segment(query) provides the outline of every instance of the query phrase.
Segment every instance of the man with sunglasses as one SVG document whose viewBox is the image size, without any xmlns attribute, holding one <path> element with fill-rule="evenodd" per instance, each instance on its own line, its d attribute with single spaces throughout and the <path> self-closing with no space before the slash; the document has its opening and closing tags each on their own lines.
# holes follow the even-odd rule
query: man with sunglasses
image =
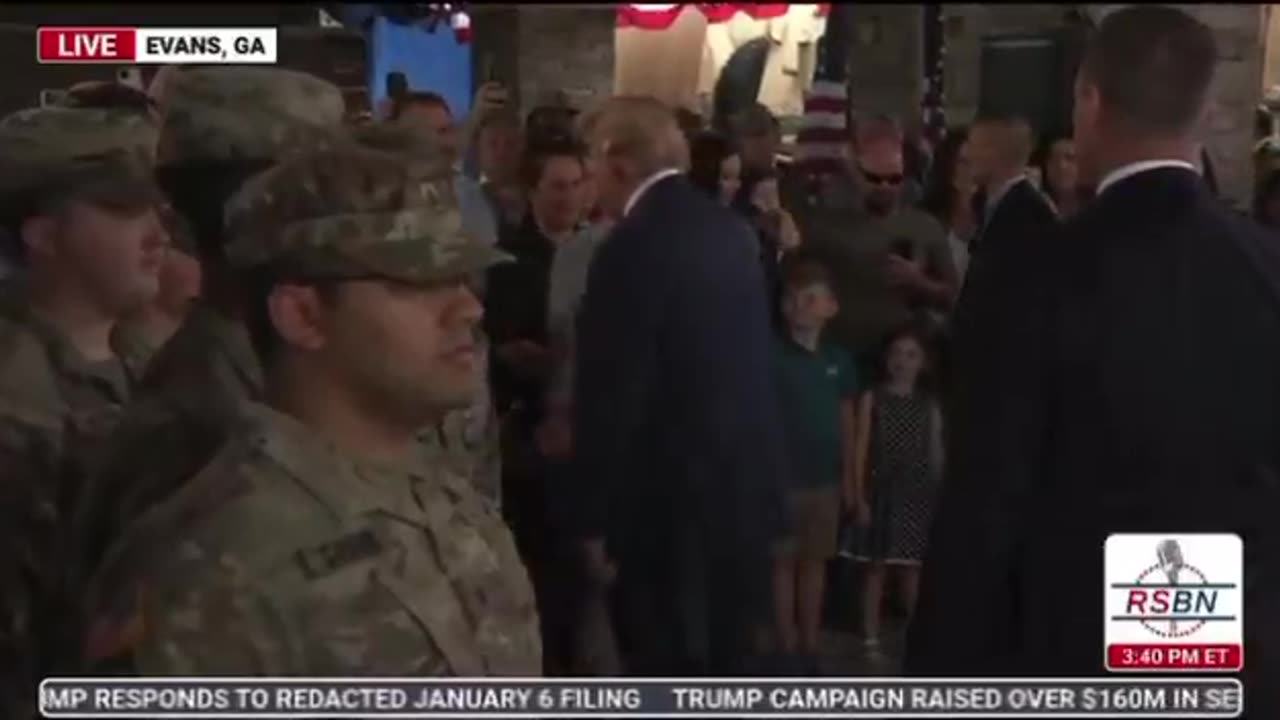
<svg viewBox="0 0 1280 720">
<path fill-rule="evenodd" d="M 942 226 L 931 216 L 904 203 L 903 192 L 906 178 L 901 138 L 895 131 L 859 132 L 851 153 L 852 203 L 825 203 L 800 215 L 804 240 L 822 255 L 831 271 L 842 312 L 829 327 L 832 338 L 857 357 L 868 360 L 889 331 L 911 321 L 926 321 L 930 311 L 949 309 L 956 291 L 956 274 Z"/>
</svg>

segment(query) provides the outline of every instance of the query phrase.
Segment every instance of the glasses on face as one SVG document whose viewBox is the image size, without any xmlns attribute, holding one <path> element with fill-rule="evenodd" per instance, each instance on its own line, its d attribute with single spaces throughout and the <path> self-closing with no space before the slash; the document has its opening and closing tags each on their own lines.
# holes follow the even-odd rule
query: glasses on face
<svg viewBox="0 0 1280 720">
<path fill-rule="evenodd" d="M 880 174 L 874 173 L 863 168 L 859 168 L 861 174 L 868 183 L 875 185 L 896 186 L 901 184 L 904 180 L 904 175 L 900 173 L 896 174 Z"/>
</svg>

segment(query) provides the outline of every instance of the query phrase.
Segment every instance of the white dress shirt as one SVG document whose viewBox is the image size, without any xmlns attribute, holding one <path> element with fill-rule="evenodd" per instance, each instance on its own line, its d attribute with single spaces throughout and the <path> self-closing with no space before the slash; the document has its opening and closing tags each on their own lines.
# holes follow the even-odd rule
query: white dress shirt
<svg viewBox="0 0 1280 720">
<path fill-rule="evenodd" d="M 647 191 L 658 182 L 668 177 L 680 174 L 680 170 L 673 168 L 669 168 L 657 172 L 647 178 L 633 191 L 623 209 L 623 216 L 627 215 L 642 196 Z"/>
<path fill-rule="evenodd" d="M 1156 159 L 1131 163 L 1120 167 L 1108 173 L 1098 185 L 1096 194 L 1100 196 L 1108 187 L 1122 180 L 1137 174 L 1151 170 L 1169 167 L 1182 168 L 1198 174 L 1195 165 L 1184 160 L 1170 159 Z"/>
</svg>

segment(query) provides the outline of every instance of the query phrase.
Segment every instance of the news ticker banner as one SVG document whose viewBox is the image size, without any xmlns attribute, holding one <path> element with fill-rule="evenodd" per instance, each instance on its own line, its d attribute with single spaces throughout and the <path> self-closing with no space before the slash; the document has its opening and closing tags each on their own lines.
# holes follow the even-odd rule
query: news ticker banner
<svg viewBox="0 0 1280 720">
<path fill-rule="evenodd" d="M 37 60 L 43 64 L 272 64 L 278 62 L 277 28 L 159 28 L 137 27 L 42 27 L 37 29 Z"/>
<path fill-rule="evenodd" d="M 1103 717 L 1166 718 L 1232 718 L 1240 716 L 1244 702 L 1242 685 L 1235 679 L 1023 679 L 975 680 L 876 678 L 813 680 L 785 679 L 605 679 L 601 680 L 180 678 L 49 678 L 40 684 L 39 705 L 43 717 L 164 718 L 608 718 L 653 717 L 680 718 L 763 717 L 894 718 L 967 717 L 1080 718 Z"/>
</svg>

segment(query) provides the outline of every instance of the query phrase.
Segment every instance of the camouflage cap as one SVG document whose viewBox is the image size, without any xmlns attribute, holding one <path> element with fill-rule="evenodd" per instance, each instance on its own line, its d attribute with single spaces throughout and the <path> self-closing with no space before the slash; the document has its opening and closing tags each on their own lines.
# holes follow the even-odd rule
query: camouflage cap
<svg viewBox="0 0 1280 720">
<path fill-rule="evenodd" d="M 380 277 L 416 284 L 432 284 L 481 270 L 510 257 L 465 233 L 452 184 L 453 176 L 443 159 L 436 165 L 447 170 L 427 176 L 424 164 L 408 162 L 396 155 L 350 144 L 345 147 L 321 149 L 295 155 L 247 182 L 228 203 L 226 220 L 229 231 L 228 260 L 238 268 L 270 267 L 296 279 L 348 279 Z"/>
<path fill-rule="evenodd" d="M 163 118 L 160 137 L 159 164 L 170 165 L 207 161 L 252 160 L 276 160 L 288 149 L 328 144 L 340 127 L 345 113 L 345 101 L 338 86 L 307 73 L 275 68 L 251 67 L 207 67 L 178 72 L 166 85 L 161 111 Z"/>
<path fill-rule="evenodd" d="M 37 188 L 64 178 L 90 178 L 120 182 L 127 180 L 149 184 L 157 137 L 157 127 L 144 114 L 116 109 L 51 106 L 21 110 L 0 120 L 0 192 Z"/>
<path fill-rule="evenodd" d="M 417 124 L 392 123 L 381 122 L 351 127 L 348 135 L 358 147 L 394 154 L 406 162 L 414 175 L 426 179 L 446 178 L 452 175 L 453 169 L 447 154 L 441 152 L 438 141 L 432 132 Z"/>
</svg>

